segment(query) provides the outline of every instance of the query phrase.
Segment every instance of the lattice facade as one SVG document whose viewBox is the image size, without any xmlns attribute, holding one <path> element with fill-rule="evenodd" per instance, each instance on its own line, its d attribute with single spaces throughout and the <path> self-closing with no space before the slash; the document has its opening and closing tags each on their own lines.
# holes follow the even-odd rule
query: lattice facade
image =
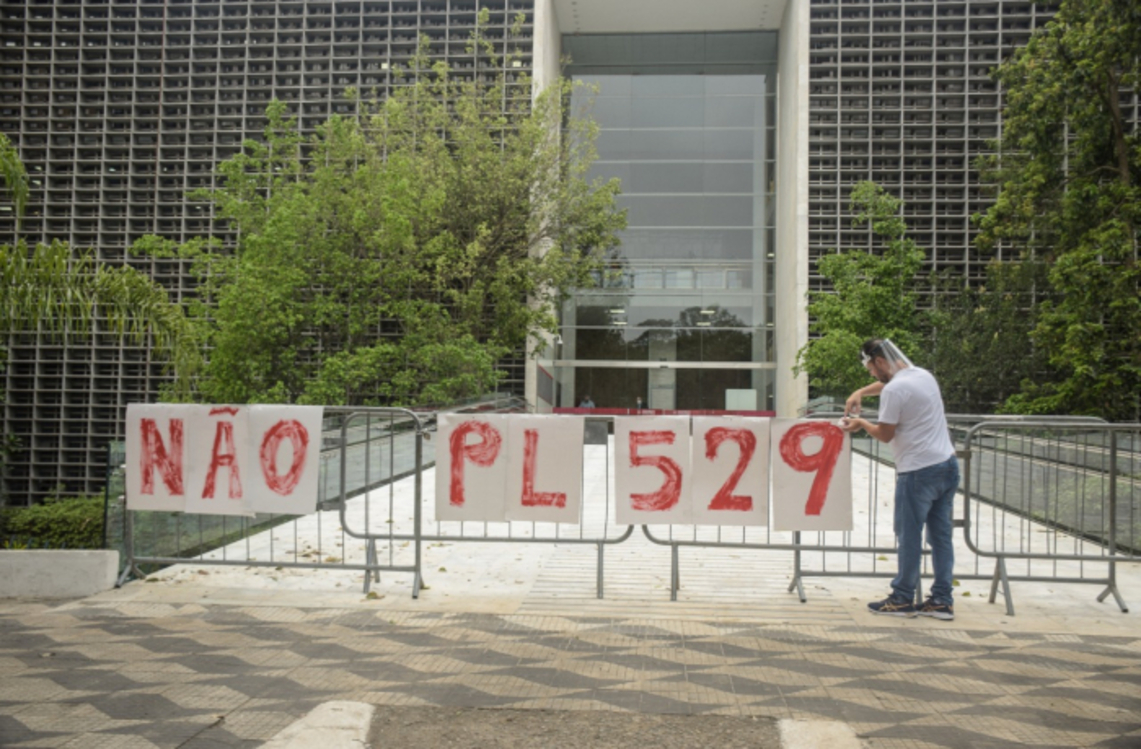
<svg viewBox="0 0 1141 749">
<path fill-rule="evenodd" d="M 1039 3 L 909 0 L 902 2 L 873 2 L 853 0 L 812 0 L 810 49 L 809 222 L 810 287 L 816 291 L 827 287 L 817 271 L 817 260 L 830 252 L 869 248 L 872 241 L 870 228 L 853 228 L 849 192 L 859 180 L 873 180 L 903 200 L 912 237 L 929 253 L 927 271 L 948 271 L 981 282 L 989 257 L 980 257 L 971 245 L 977 233 L 970 216 L 986 210 L 990 201 L 972 166 L 978 156 L 989 152 L 988 142 L 1000 135 L 1002 95 L 989 72 L 1017 48 L 1025 45 L 1034 29 L 1045 24 L 1053 12 Z"/>
<path fill-rule="evenodd" d="M 208 206 L 185 201 L 187 190 L 212 185 L 216 164 L 238 152 L 243 139 L 261 134 L 265 106 L 274 96 L 287 102 L 308 133 L 332 113 L 353 111 L 339 95 L 348 86 L 383 92 L 392 82 L 392 66 L 411 57 L 419 33 L 431 37 L 431 55 L 448 59 L 462 75 L 480 75 L 464 47 L 477 19 L 477 0 L 82 0 L 6 0 L 0 7 L 0 129 L 16 143 L 33 179 L 31 200 L 18 236 L 31 242 L 54 237 L 147 271 L 181 300 L 194 295 L 194 280 L 182 261 L 129 258 L 126 249 L 137 237 L 154 233 L 178 240 L 219 231 Z M 947 270 L 981 281 L 987 262 L 971 248 L 975 232 L 969 218 L 989 204 L 971 164 L 1000 132 L 1001 93 L 988 73 L 1050 17 L 1050 9 L 1028 1 L 912 0 L 889 2 L 810 0 L 809 253 L 811 289 L 826 287 L 815 266 L 826 252 L 870 247 L 869 230 L 852 228 L 849 192 L 858 180 L 873 179 L 906 201 L 913 237 L 930 252 L 930 270 Z M 2 431 L 18 437 L 26 453 L 7 470 L 7 490 L 17 504 L 64 487 L 70 493 L 102 490 L 105 444 L 121 435 L 125 404 L 153 398 L 162 381 L 161 366 L 108 332 L 99 330 L 91 341 L 68 346 L 34 333 L 10 338 Z M 532 0 L 478 0 L 492 11 L 488 36 L 504 40 L 515 12 L 527 14 L 523 38 L 511 41 L 523 49 L 523 70 L 531 69 Z M 524 364 L 507 362 L 510 390 L 523 392 Z M 0 242 L 17 237 L 11 208 L 0 214 Z"/>
<path fill-rule="evenodd" d="M 430 56 L 448 60 L 460 76 L 487 75 L 465 51 L 477 21 L 477 0 L 350 1 L 144 0 L 10 0 L 0 5 L 0 129 L 16 143 L 32 180 L 31 199 L 18 235 L 30 243 L 49 238 L 96 250 L 102 261 L 130 264 L 151 274 L 179 300 L 194 294 L 194 281 L 184 261 L 128 258 L 127 249 L 137 238 L 152 233 L 178 240 L 224 231 L 213 220 L 210 206 L 187 202 L 185 192 L 213 184 L 216 164 L 239 152 L 243 139 L 259 136 L 265 125 L 264 108 L 273 97 L 288 103 L 306 134 L 334 113 L 352 113 L 354 105 L 341 97 L 347 86 L 382 93 L 393 83 L 393 67 L 411 58 L 420 34 L 430 37 Z M 163 380 L 161 368 L 144 350 L 122 344 L 117 336 L 101 330 L 89 341 L 66 345 L 45 336 L 29 333 L 10 338 L 2 431 L 18 438 L 24 451 L 6 470 L 10 502 L 23 503 L 64 488 L 68 493 L 102 491 L 107 442 L 121 436 L 126 403 L 153 399 Z M 478 0 L 492 12 L 483 36 L 522 50 L 520 73 L 531 69 L 533 2 Z M 523 393 L 523 362 L 506 361 L 508 390 Z M 11 209 L 0 215 L 0 241 L 10 242 L 18 233 Z M 521 38 L 506 38 L 516 13 L 527 15 Z"/>
</svg>

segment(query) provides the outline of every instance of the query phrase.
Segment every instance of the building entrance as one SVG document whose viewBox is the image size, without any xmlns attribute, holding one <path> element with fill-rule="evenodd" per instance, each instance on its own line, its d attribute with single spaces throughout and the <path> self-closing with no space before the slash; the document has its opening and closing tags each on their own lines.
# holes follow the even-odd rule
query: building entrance
<svg viewBox="0 0 1141 749">
<path fill-rule="evenodd" d="M 729 391 L 754 391 L 757 409 L 774 410 L 775 265 L 779 261 L 775 225 L 776 90 L 777 33 L 770 32 L 641 35 L 566 36 L 562 44 L 572 61 L 568 74 L 588 86 L 577 89 L 571 101 L 575 116 L 593 118 L 600 127 L 592 177 L 621 180 L 620 204 L 627 209 L 628 225 L 606 271 L 598 274 L 595 287 L 574 292 L 561 309 L 560 350 L 554 355 L 557 407 L 573 407 L 588 393 L 599 408 L 726 409 Z"/>
</svg>

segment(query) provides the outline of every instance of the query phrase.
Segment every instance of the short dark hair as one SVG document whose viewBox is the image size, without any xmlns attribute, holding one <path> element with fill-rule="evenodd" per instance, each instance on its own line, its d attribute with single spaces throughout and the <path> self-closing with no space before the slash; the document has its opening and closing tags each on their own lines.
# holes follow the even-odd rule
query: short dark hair
<svg viewBox="0 0 1141 749">
<path fill-rule="evenodd" d="M 866 341 L 861 348 L 861 352 L 870 360 L 878 357 L 885 358 L 883 347 L 884 339 L 874 338 Z"/>
</svg>

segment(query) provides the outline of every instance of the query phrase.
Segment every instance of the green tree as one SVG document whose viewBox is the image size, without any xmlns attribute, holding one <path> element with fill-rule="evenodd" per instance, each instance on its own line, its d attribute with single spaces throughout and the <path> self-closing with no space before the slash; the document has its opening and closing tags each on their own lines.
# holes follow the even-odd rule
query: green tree
<svg viewBox="0 0 1141 749">
<path fill-rule="evenodd" d="M 988 265 L 985 285 L 968 286 L 961 277 L 946 279 L 940 284 L 930 316 L 931 340 L 928 344 L 931 369 L 938 377 L 946 409 L 952 413 L 994 413 L 1011 396 L 1019 392 L 1023 380 L 1048 372 L 1048 366 L 1040 349 L 1033 344 L 1030 335 L 1036 324 L 1036 301 L 1047 287 L 1044 264 L 1029 261 L 1005 263 L 994 261 Z"/>
<path fill-rule="evenodd" d="M 98 262 L 90 252 L 75 254 L 65 242 L 57 241 L 30 249 L 21 241 L 13 246 L 0 244 L 0 328 L 7 331 L 42 330 L 61 337 L 90 334 L 95 319 L 138 345 L 150 345 L 169 363 L 174 375 L 172 397 L 187 396 L 191 388 L 191 377 L 199 364 L 200 350 L 196 330 L 178 305 L 171 302 L 165 290 L 149 278 L 127 266 L 109 266 Z"/>
<path fill-rule="evenodd" d="M 996 202 L 982 220 L 981 247 L 993 247 L 1005 242 L 1027 257 L 1047 262 L 1053 298 L 1042 303 L 1033 337 L 1058 375 L 1050 380 L 1026 380 L 1023 391 L 1009 400 L 1006 407 L 1024 413 L 1073 413 L 1134 420 L 1141 418 L 1141 273 L 1138 263 L 1138 220 L 1141 216 L 1138 170 L 1141 166 L 1141 136 L 1122 105 L 1123 91 L 1136 91 L 1141 80 L 1141 15 L 1134 0 L 1066 0 L 1046 27 L 996 71 L 1006 94 L 1003 131 L 994 156 L 981 160 L 986 177 L 1000 188 Z"/>
<path fill-rule="evenodd" d="M 23 216 L 29 195 L 29 186 L 26 171 L 17 151 L 7 136 L 0 132 L 0 179 L 11 195 L 16 213 L 17 221 Z"/>
<path fill-rule="evenodd" d="M 617 183 L 588 183 L 584 175 L 594 156 L 595 124 L 566 117 L 571 83 L 562 81 L 531 100 L 530 80 L 508 81 L 512 66 L 475 39 L 476 71 L 499 70 L 492 81 L 469 80 L 419 54 L 386 100 L 360 103 L 359 117 L 332 117 L 310 142 L 303 142 L 280 101 L 270 104 L 264 142 L 246 142 L 244 152 L 221 165 L 221 188 L 204 195 L 238 235 L 233 251 L 205 239 L 180 247 L 151 236 L 136 247 L 151 254 L 177 252 L 195 257 L 211 354 L 201 385 L 203 396 L 215 402 L 290 402 L 324 404 L 431 403 L 479 394 L 495 387 L 497 361 L 543 331 L 556 329 L 555 300 L 570 286 L 585 286 L 626 219 L 616 206 Z"/>
<path fill-rule="evenodd" d="M 907 225 L 901 214 L 902 201 L 886 192 L 874 182 L 860 182 L 853 188 L 851 198 L 856 215 L 853 222 L 857 226 L 869 224 L 878 243 L 882 243 L 882 252 L 854 251 L 830 255 L 819 260 L 819 271 L 830 283 L 833 291 L 811 293 L 809 298 L 810 332 L 816 335 L 798 353 L 795 372 L 808 372 L 810 385 L 818 395 L 845 396 L 868 382 L 868 374 L 860 362 L 859 349 L 865 341 L 874 337 L 890 338 L 910 358 L 919 351 L 921 317 L 916 311 L 914 281 L 925 255 L 907 235 Z"/>
</svg>

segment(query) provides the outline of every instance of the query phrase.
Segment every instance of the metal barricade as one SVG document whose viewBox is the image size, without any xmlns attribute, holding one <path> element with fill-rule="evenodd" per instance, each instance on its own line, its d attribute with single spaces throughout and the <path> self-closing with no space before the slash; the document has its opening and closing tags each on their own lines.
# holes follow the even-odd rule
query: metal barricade
<svg viewBox="0 0 1141 749">
<path fill-rule="evenodd" d="M 430 438 L 439 412 L 418 413 L 403 408 L 325 408 L 316 512 L 306 516 L 258 515 L 252 518 L 125 510 L 123 499 L 110 504 L 122 512 L 122 548 L 126 562 L 118 583 L 122 584 L 131 576 L 146 577 L 139 566 L 184 564 L 364 571 L 363 591 L 367 594 L 381 571 L 412 573 L 414 599 L 423 587 L 422 550 L 424 542 L 452 542 L 589 544 L 598 547 L 597 594 L 602 598 L 604 547 L 630 538 L 632 526 L 618 533 L 608 519 L 611 506 L 609 484 L 603 478 L 601 516 L 592 511 L 573 532 L 550 523 L 439 523 L 425 519 L 424 472 L 434 466 L 434 444 Z M 446 409 L 455 413 L 515 413 L 526 410 L 520 398 L 504 397 Z"/>
<path fill-rule="evenodd" d="M 434 466 L 436 414 L 389 408 L 327 408 L 323 428 L 318 511 L 310 515 L 243 518 L 140 512 L 124 513 L 124 544 L 128 563 L 123 580 L 141 565 L 195 564 L 363 571 L 365 593 L 382 571 L 412 573 L 414 599 L 424 586 L 422 551 L 425 543 L 506 543 L 588 545 L 597 550 L 596 595 L 603 598 L 605 548 L 629 540 L 635 528 L 614 521 L 612 416 L 586 418 L 583 513 L 576 528 L 553 523 L 436 521 L 426 507 L 434 501 L 434 483 L 425 488 L 426 472 Z M 952 415 L 947 418 L 963 464 L 962 498 L 956 507 L 972 559 L 957 559 L 957 579 L 991 580 L 992 603 L 1000 586 L 1013 615 L 1010 581 L 1096 582 L 1106 586 L 1098 601 L 1112 594 L 1123 611 L 1127 610 L 1116 586 L 1116 563 L 1141 559 L 1141 425 L 1115 425 L 1083 417 L 1040 419 Z M 854 524 L 852 531 L 777 532 L 767 527 L 641 526 L 647 541 L 671 548 L 670 599 L 676 601 L 681 581 L 679 553 L 681 548 L 708 548 L 791 553 L 790 587 L 805 602 L 805 577 L 894 577 L 896 543 L 892 527 L 895 477 L 890 447 L 863 434 L 852 437 Z M 452 411 L 498 413 L 523 411 L 518 401 L 502 401 Z M 993 558 L 994 571 L 981 568 Z M 1015 560 L 1026 569 L 1009 570 Z"/>
<path fill-rule="evenodd" d="M 249 518 L 146 511 L 126 511 L 122 500 L 108 505 L 122 512 L 122 548 L 126 561 L 119 580 L 120 586 L 131 576 L 146 577 L 140 566 L 181 564 L 304 569 L 341 569 L 365 572 L 364 590 L 367 594 L 370 576 L 383 571 L 408 572 L 414 574 L 414 590 L 419 591 L 419 547 L 412 562 L 391 558 L 384 564 L 376 557 L 367 532 L 358 528 L 357 510 L 345 500 L 364 495 L 362 504 L 366 524 L 371 509 L 370 492 L 413 475 L 419 478 L 424 466 L 421 456 L 424 428 L 422 415 L 399 408 L 326 408 L 324 414 L 316 512 L 304 516 L 259 514 Z M 356 549 L 353 540 L 365 542 Z"/>
<path fill-rule="evenodd" d="M 1010 581 L 1076 582 L 1105 585 L 1098 602 L 1112 595 L 1122 611 L 1129 611 L 1117 587 L 1116 566 L 1119 562 L 1141 561 L 1141 424 L 1075 424 L 1045 419 L 989 421 L 972 426 L 964 436 L 969 458 L 964 465 L 965 516 L 963 523 L 967 545 L 979 559 L 994 559 L 990 596 L 993 603 L 1001 586 L 1009 614 L 1014 612 Z M 1019 563 L 1012 575 L 1011 562 Z"/>
<path fill-rule="evenodd" d="M 584 471 L 591 458 L 605 460 L 605 470 L 602 476 L 584 475 L 584 498 L 582 515 L 578 524 L 568 529 L 565 524 L 514 521 L 506 522 L 440 521 L 424 518 L 423 505 L 429 501 L 420 486 L 421 476 L 417 476 L 416 513 L 385 517 L 386 530 L 367 525 L 373 555 L 378 542 L 384 542 L 390 551 L 402 542 L 421 544 L 459 542 L 483 543 L 584 545 L 596 547 L 596 596 L 602 599 L 604 594 L 605 548 L 629 539 L 634 530 L 634 526 L 619 526 L 612 522 L 613 504 L 611 493 L 611 455 L 606 435 L 611 417 L 588 417 L 586 421 L 584 452 Z M 435 416 L 425 420 L 424 468 L 434 466 L 434 450 Z M 389 493 L 398 491 L 398 487 L 390 486 Z"/>
<path fill-rule="evenodd" d="M 895 554 L 894 537 L 891 531 L 891 512 L 881 513 L 880 501 L 881 467 L 887 464 L 886 447 L 865 435 L 852 437 L 853 454 L 866 458 L 861 462 L 853 461 L 853 516 L 856 525 L 851 531 L 778 532 L 769 527 L 665 526 L 657 533 L 651 526 L 643 526 L 643 533 L 652 543 L 671 547 L 670 598 L 676 601 L 681 582 L 679 548 L 710 548 L 792 553 L 792 578 L 788 587 L 789 592 L 796 592 L 801 603 L 807 601 L 803 582 L 805 577 L 844 576 L 864 577 L 895 575 L 879 569 L 881 564 L 889 559 L 884 555 Z M 844 558 L 838 563 L 833 560 L 838 553 Z M 819 565 L 815 568 L 806 566 L 813 562 Z M 882 526 L 886 516 L 887 528 Z"/>
<path fill-rule="evenodd" d="M 643 525 L 643 532 L 652 543 L 671 547 L 670 596 L 676 601 L 680 582 L 679 548 L 716 548 L 763 551 L 784 551 L 792 553 L 792 577 L 788 590 L 795 591 L 802 602 L 807 602 L 803 581 L 809 577 L 872 577 L 891 578 L 896 575 L 896 542 L 893 526 L 894 484 L 894 458 L 890 446 L 862 434 L 851 436 L 853 455 L 864 459 L 853 461 L 853 529 L 849 531 L 793 532 L 780 533 L 767 528 L 740 528 L 681 526 L 662 526 L 660 531 Z M 964 465 L 964 487 L 971 446 L 965 441 L 969 431 L 979 425 L 1002 423 L 1017 424 L 1029 429 L 1045 423 L 1037 417 L 998 417 L 991 415 L 948 415 L 947 419 L 953 442 Z M 980 559 L 957 559 L 955 578 L 961 580 L 991 580 L 996 575 L 980 570 Z M 1073 429 L 1106 427 L 1105 420 L 1091 417 L 1052 417 L 1048 423 L 1070 425 Z M 955 527 L 967 527 L 969 514 L 968 494 L 957 504 Z M 811 414 L 807 418 L 837 418 L 843 411 L 824 409 Z M 924 548 L 925 569 L 922 574 L 930 576 L 925 564 L 931 553 Z M 1037 577 L 1024 579 L 1053 580 L 1058 578 Z M 1008 595 L 1008 610 L 1013 616 L 1013 608 Z M 874 417 L 875 411 L 865 410 L 864 415 Z M 1116 586 L 1111 586 L 1116 598 Z"/>
</svg>

